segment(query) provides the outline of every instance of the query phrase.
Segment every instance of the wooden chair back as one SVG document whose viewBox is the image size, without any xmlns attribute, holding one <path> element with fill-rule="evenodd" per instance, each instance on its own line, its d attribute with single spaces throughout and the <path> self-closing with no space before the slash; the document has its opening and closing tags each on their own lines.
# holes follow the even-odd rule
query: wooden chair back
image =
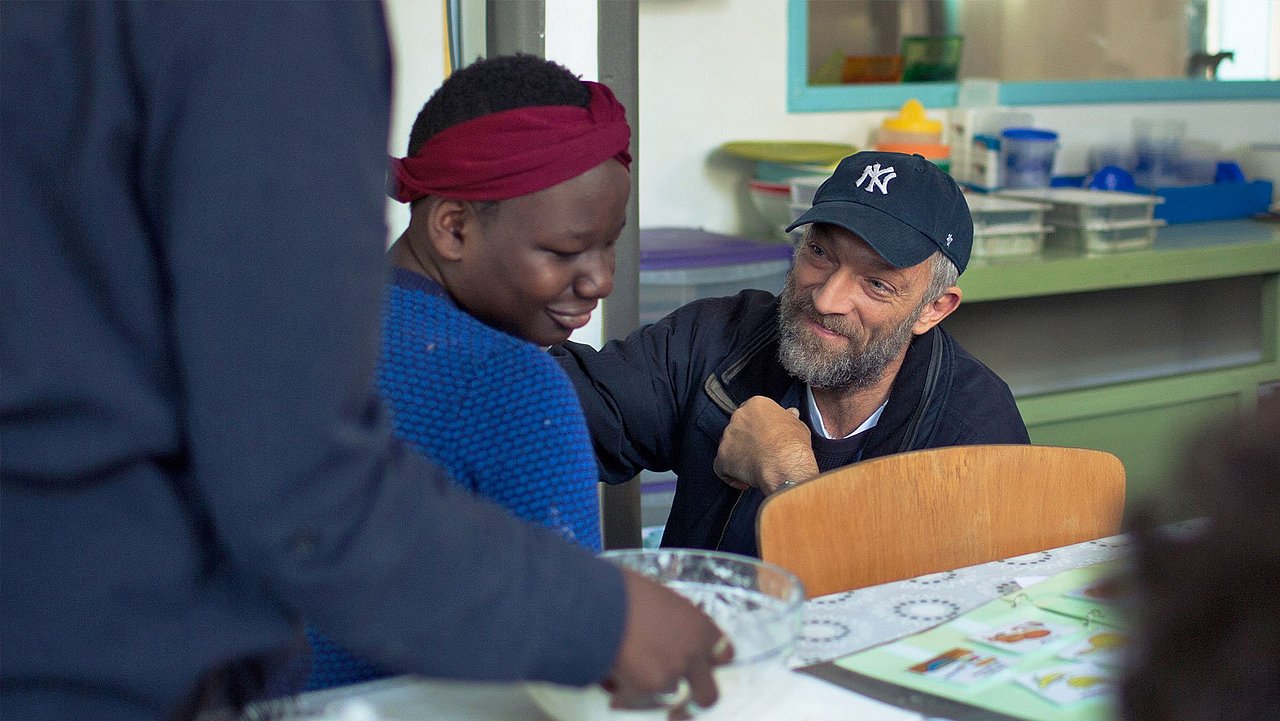
<svg viewBox="0 0 1280 721">
<path fill-rule="evenodd" d="M 1029 445 L 977 445 L 920 450 L 870 459 L 834 470 L 765 498 L 756 518 L 760 556 L 797 574 L 812 597 L 1039 551 L 1119 533 L 1125 494 L 1125 470 L 1120 460 L 1108 452 L 1087 449 Z"/>
</svg>

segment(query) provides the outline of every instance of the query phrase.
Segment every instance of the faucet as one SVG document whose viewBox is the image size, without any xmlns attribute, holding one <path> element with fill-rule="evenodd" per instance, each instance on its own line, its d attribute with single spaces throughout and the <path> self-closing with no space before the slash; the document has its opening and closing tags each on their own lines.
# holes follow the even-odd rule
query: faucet
<svg viewBox="0 0 1280 721">
<path fill-rule="evenodd" d="M 1192 53 L 1189 57 L 1187 65 L 1187 77 L 1215 80 L 1219 64 L 1224 60 L 1234 60 L 1234 51 L 1222 51 L 1213 54 L 1202 52 Z"/>
</svg>

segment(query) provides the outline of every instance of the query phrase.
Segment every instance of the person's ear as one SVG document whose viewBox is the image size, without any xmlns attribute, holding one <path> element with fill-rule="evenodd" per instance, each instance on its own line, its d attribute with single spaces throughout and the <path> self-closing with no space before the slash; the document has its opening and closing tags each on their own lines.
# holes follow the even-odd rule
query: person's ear
<svg viewBox="0 0 1280 721">
<path fill-rule="evenodd" d="M 469 205 L 460 201 L 444 199 L 435 203 L 427 209 L 426 228 L 428 240 L 437 255 L 443 260 L 456 261 L 461 259 L 465 240 L 469 231 L 468 220 L 472 215 Z"/>
<path fill-rule="evenodd" d="M 952 313 L 960 304 L 962 296 L 961 289 L 957 286 L 951 286 L 936 299 L 923 307 L 912 328 L 912 334 L 920 335 L 928 331 Z"/>
</svg>

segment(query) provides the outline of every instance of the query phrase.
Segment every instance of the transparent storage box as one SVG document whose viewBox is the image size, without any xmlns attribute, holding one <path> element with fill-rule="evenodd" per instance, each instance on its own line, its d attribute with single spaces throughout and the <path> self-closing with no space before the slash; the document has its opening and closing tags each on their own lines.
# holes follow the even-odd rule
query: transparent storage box
<svg viewBox="0 0 1280 721">
<path fill-rule="evenodd" d="M 1045 214 L 1052 204 L 1026 201 L 975 193 L 966 193 L 965 198 L 970 210 L 976 234 L 989 230 L 993 232 L 1007 228 L 1016 227 L 1019 231 L 1024 230 L 1029 226 L 1043 226 L 1045 222 Z"/>
<path fill-rule="evenodd" d="M 1033 224 L 1006 224 L 981 230 L 975 228 L 971 253 L 971 258 L 995 258 L 1028 256 L 1040 253 L 1043 248 L 1047 232 L 1052 229 L 1034 222 Z"/>
<path fill-rule="evenodd" d="M 996 194 L 1000 197 L 1052 204 L 1045 214 L 1045 221 L 1048 225 L 1087 228 L 1102 224 L 1148 221 L 1154 219 L 1154 206 L 1165 201 L 1163 197 L 1156 195 L 1065 187 L 1025 188 L 1001 190 Z"/>
<path fill-rule="evenodd" d="M 819 186 L 831 176 L 829 175 L 807 175 L 794 177 L 789 180 L 791 202 L 793 206 L 799 205 L 807 209 L 811 206 Z"/>
<path fill-rule="evenodd" d="M 711 233 L 694 228 L 658 228 L 640 230 L 639 284 L 638 291 L 640 324 L 654 322 L 678 307 L 695 299 L 732 295 L 746 288 L 765 290 L 776 294 L 780 292 L 791 263 L 791 246 Z"/>
<path fill-rule="evenodd" d="M 1047 238 L 1046 243 L 1048 247 L 1090 253 L 1108 253 L 1148 249 L 1153 246 L 1158 229 L 1166 225 L 1166 221 L 1158 219 L 1148 220 L 1140 220 L 1111 223 L 1097 223 L 1088 226 L 1066 225 L 1058 225 Z"/>
</svg>

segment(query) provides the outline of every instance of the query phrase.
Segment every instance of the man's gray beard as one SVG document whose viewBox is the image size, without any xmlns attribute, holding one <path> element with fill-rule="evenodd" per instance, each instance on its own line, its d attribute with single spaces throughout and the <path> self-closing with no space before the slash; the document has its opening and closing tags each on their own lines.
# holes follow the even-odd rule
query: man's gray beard
<svg viewBox="0 0 1280 721">
<path fill-rule="evenodd" d="M 909 344 L 913 338 L 912 327 L 919 314 L 920 307 L 889 333 L 865 342 L 857 332 L 839 327 L 838 323 L 826 320 L 817 312 L 809 296 L 797 297 L 792 279 L 788 274 L 781 298 L 779 318 L 779 360 L 788 373 L 814 388 L 837 390 L 858 390 L 870 387 L 880 380 L 888 366 Z M 829 351 L 818 337 L 802 325 L 805 318 L 811 319 L 833 332 L 839 333 L 851 341 L 850 352 L 837 354 Z M 855 350 L 858 345 L 864 346 L 860 353 Z"/>
</svg>

